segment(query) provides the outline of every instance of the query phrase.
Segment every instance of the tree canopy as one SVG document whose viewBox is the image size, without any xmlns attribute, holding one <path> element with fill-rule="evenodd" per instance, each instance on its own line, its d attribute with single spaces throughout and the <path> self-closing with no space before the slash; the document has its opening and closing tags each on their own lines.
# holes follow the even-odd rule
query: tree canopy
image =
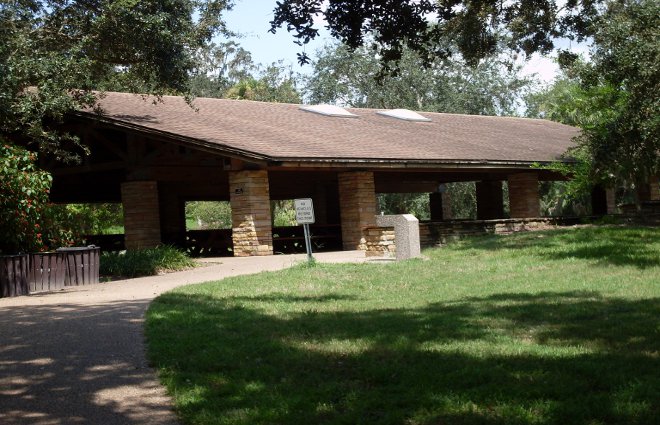
<svg viewBox="0 0 660 425">
<path fill-rule="evenodd" d="M 228 89 L 222 97 L 238 100 L 248 100 L 268 102 L 295 103 L 301 103 L 301 98 L 296 86 L 297 81 L 291 70 L 286 67 L 275 64 L 267 67 L 261 72 L 259 77 L 250 76 L 241 80 Z"/>
<path fill-rule="evenodd" d="M 576 60 L 567 67 L 565 76 L 548 89 L 535 96 L 531 103 L 530 116 L 541 116 L 568 124 L 579 126 L 583 131 L 577 147 L 571 154 L 581 161 L 571 171 L 583 187 L 594 181 L 608 184 L 618 178 L 629 182 L 644 181 L 651 175 L 660 173 L 660 32 L 660 4 L 654 0 L 627 0 L 609 3 L 594 35 L 594 41 L 590 61 Z"/>
<path fill-rule="evenodd" d="M 319 35 L 315 17 L 323 17 L 332 36 L 351 48 L 355 48 L 369 44 L 385 62 L 400 59 L 405 47 L 417 52 L 424 59 L 430 61 L 438 57 L 446 57 L 451 55 L 455 46 L 469 63 L 475 63 L 480 59 L 496 51 L 499 43 L 504 42 L 512 49 L 530 54 L 534 52 L 547 53 L 554 49 L 554 38 L 561 36 L 581 40 L 591 35 L 591 21 L 598 13 L 598 7 L 602 0 L 516 0 L 512 1 L 494 0 L 464 1 L 459 0 L 279 0 L 275 8 L 271 28 L 272 33 L 283 26 L 293 33 L 297 43 L 302 45 Z M 303 64 L 311 60 L 304 52 L 298 58 Z"/>
<path fill-rule="evenodd" d="M 284 66 L 280 61 L 267 66 L 255 63 L 252 59 L 252 55 L 235 41 L 229 41 L 221 44 L 211 44 L 207 47 L 199 50 L 197 67 L 192 73 L 190 79 L 190 91 L 192 95 L 201 97 L 224 98 L 270 102 L 299 103 L 301 99 L 296 87 L 298 78 L 290 67 Z"/>
<path fill-rule="evenodd" d="M 598 102 L 602 105 L 600 118 L 587 126 L 582 126 L 584 133 L 584 142 L 599 169 L 633 180 L 645 180 L 650 175 L 660 172 L 660 31 L 660 3 L 656 0 L 626 0 L 610 3 L 594 35 L 594 44 L 591 61 L 583 66 L 577 66 L 573 71 L 581 84 L 582 89 L 595 94 L 591 98 L 593 103 Z"/>
<path fill-rule="evenodd" d="M 211 43 L 197 51 L 197 65 L 190 75 L 191 92 L 194 96 L 203 97 L 220 98 L 224 96 L 228 89 L 243 80 L 253 78 L 253 73 L 258 69 L 258 65 L 254 63 L 251 53 L 246 50 L 235 41 L 231 40 L 223 43 Z"/>
<path fill-rule="evenodd" d="M 399 65 L 399 70 L 396 74 L 382 75 L 378 77 L 381 65 L 379 59 L 366 47 L 353 50 L 341 45 L 327 45 L 313 63 L 313 72 L 307 81 L 306 96 L 311 103 L 339 103 L 355 107 L 380 108 L 403 108 L 436 112 L 461 113 L 484 115 L 511 115 L 516 112 L 517 102 L 530 85 L 531 79 L 519 76 L 519 68 L 504 57 L 495 56 L 481 61 L 477 66 L 471 67 L 458 58 L 449 59 L 437 58 L 426 67 L 417 53 L 405 47 Z"/>
<path fill-rule="evenodd" d="M 60 136 L 50 130 L 49 125 L 60 120 L 66 112 L 84 107 L 94 107 L 96 100 L 95 90 L 117 90 L 158 94 L 186 91 L 189 83 L 189 73 L 195 66 L 194 53 L 209 41 L 213 35 L 226 30 L 220 12 L 232 6 L 230 0 L 122 0 L 109 2 L 100 0 L 78 1 L 46 0 L 17 0 L 0 2 L 0 132 L 12 138 L 25 137 L 40 144 L 40 148 L 65 154 L 59 148 Z"/>
</svg>

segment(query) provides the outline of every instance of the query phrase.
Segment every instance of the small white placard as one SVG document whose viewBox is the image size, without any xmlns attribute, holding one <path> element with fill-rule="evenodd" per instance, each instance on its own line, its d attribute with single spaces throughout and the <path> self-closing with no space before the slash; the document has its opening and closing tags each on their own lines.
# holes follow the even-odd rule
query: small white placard
<svg viewBox="0 0 660 425">
<path fill-rule="evenodd" d="M 310 198 L 306 198 L 302 199 L 295 199 L 294 203 L 296 214 L 296 221 L 300 224 L 314 224 L 315 220 L 312 199 Z"/>
</svg>

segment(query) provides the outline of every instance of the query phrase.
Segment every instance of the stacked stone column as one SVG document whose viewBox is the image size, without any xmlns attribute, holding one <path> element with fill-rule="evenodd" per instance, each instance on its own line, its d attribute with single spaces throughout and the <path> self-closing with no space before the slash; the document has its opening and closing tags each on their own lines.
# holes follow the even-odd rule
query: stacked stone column
<svg viewBox="0 0 660 425">
<path fill-rule="evenodd" d="M 246 170 L 229 172 L 230 201 L 232 212 L 232 232 L 234 255 L 239 256 L 273 255 L 272 228 L 268 174 L 267 170 Z"/>
<path fill-rule="evenodd" d="M 640 202 L 656 201 L 660 201 L 660 182 L 658 176 L 652 176 L 648 178 L 648 182 L 637 183 L 638 188 L 637 190 Z"/>
<path fill-rule="evenodd" d="M 608 188 L 605 190 L 606 200 L 607 214 L 614 214 L 617 212 L 616 197 L 616 192 L 614 188 Z"/>
<path fill-rule="evenodd" d="M 660 177 L 658 176 L 651 176 L 649 179 L 649 184 L 650 200 L 653 201 L 660 201 Z"/>
<path fill-rule="evenodd" d="M 531 218 L 540 216 L 540 207 L 539 188 L 538 175 L 534 172 L 527 172 L 514 174 L 508 176 L 508 184 L 510 204 L 510 218 Z"/>
<path fill-rule="evenodd" d="M 367 228 L 376 226 L 375 216 L 376 214 L 376 203 L 375 188 L 373 172 L 363 171 L 357 172 L 344 172 L 338 174 L 338 183 L 341 221 L 343 245 L 345 250 L 366 250 L 366 236 L 365 232 Z"/>
<path fill-rule="evenodd" d="M 442 214 L 443 220 L 452 220 L 453 218 L 452 209 L 452 205 L 451 196 L 448 190 L 441 193 L 442 207 Z"/>
<path fill-rule="evenodd" d="M 158 191 L 157 183 L 154 181 L 132 181 L 122 183 L 121 190 L 122 201 L 124 212 L 125 244 L 126 249 L 131 250 L 157 247 L 161 242 L 161 234 Z"/>
</svg>

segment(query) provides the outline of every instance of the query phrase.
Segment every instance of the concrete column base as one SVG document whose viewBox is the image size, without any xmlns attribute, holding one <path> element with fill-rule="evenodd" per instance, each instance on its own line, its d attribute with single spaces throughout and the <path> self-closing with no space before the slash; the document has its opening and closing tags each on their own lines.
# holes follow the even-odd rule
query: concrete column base
<svg viewBox="0 0 660 425">
<path fill-rule="evenodd" d="M 417 218 L 410 214 L 405 214 L 401 215 L 380 215 L 376 216 L 376 224 L 380 227 L 394 227 L 394 236 L 396 259 L 402 260 L 421 256 L 419 226 L 419 222 Z"/>
</svg>

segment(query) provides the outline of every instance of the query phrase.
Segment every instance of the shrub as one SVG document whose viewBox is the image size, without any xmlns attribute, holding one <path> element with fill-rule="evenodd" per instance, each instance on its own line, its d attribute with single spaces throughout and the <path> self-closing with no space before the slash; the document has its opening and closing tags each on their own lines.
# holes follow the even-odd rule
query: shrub
<svg viewBox="0 0 660 425">
<path fill-rule="evenodd" d="M 7 144 L 0 137 L 0 236 L 0 254 L 9 254 L 30 252 L 46 250 L 41 225 L 44 213 L 48 203 L 48 195 L 51 183 L 51 177 L 48 173 L 38 170 L 35 166 L 36 154 L 19 147 Z"/>
<path fill-rule="evenodd" d="M 119 276 L 129 278 L 156 275 L 162 272 L 184 270 L 195 266 L 195 262 L 184 252 L 180 251 L 173 247 L 169 246 L 161 246 L 156 248 L 143 249 L 139 250 L 132 250 L 119 253 L 107 252 L 102 253 L 100 261 L 100 274 L 106 276 Z"/>
</svg>

